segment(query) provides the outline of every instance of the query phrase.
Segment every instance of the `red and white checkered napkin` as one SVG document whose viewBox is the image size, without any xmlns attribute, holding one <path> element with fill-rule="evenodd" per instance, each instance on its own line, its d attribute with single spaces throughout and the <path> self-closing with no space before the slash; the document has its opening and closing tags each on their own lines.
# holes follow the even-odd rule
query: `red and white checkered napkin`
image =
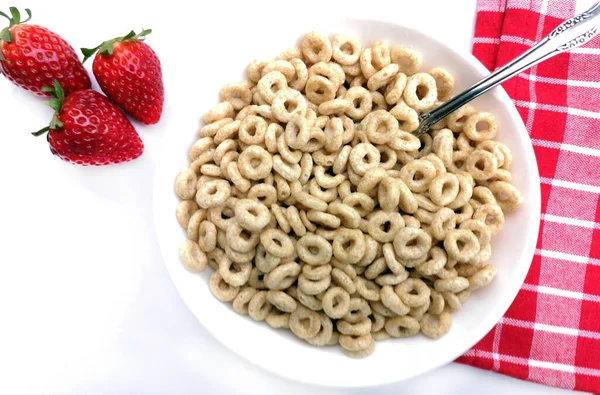
<svg viewBox="0 0 600 395">
<path fill-rule="evenodd" d="M 471 350 L 456 361 L 551 386 L 600 393 L 600 78 L 600 39 L 596 38 L 585 46 L 546 61 L 505 83 L 504 87 L 520 112 L 532 140 L 541 176 L 542 208 L 541 229 L 533 262 L 525 282 L 510 309 L 491 332 Z M 488 69 L 492 70 L 512 60 L 546 35 L 562 21 L 574 15 L 576 0 L 479 0 L 473 52 Z"/>
</svg>

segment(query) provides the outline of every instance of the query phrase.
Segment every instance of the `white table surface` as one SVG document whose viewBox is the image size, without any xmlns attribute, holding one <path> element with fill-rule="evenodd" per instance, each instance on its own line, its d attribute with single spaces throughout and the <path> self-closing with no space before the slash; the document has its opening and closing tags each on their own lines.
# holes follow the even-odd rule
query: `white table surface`
<svg viewBox="0 0 600 395">
<path fill-rule="evenodd" d="M 42 103 L 0 78 L 0 172 L 2 183 L 0 194 L 0 364 L 0 393 L 186 393 L 335 394 L 339 393 L 370 394 L 374 389 L 345 391 L 308 386 L 278 378 L 254 366 L 222 347 L 196 320 L 181 301 L 164 268 L 154 233 L 151 207 L 153 172 L 160 155 L 161 139 L 171 133 L 188 131 L 168 130 L 166 123 L 150 128 L 137 127 L 147 147 L 143 157 L 129 164 L 102 168 L 77 168 L 52 157 L 44 138 L 35 138 L 28 134 L 48 124 L 52 111 Z M 278 3 L 215 1 L 209 6 L 186 4 L 182 1 L 161 2 L 104 0 L 100 2 L 31 0 L 11 2 L 34 10 L 34 22 L 48 27 L 66 37 L 75 48 L 94 46 L 106 39 L 143 27 L 156 30 L 147 40 L 163 60 L 169 62 L 191 50 L 202 50 L 205 40 L 228 39 L 251 30 L 251 23 L 268 23 L 270 18 L 309 18 L 313 12 L 337 13 L 338 17 L 354 15 L 371 16 L 383 12 L 396 14 L 400 23 L 419 26 L 431 34 L 443 37 L 465 51 L 470 51 L 476 0 L 431 0 L 382 2 L 362 1 L 373 8 L 364 11 L 357 2 L 298 1 L 293 9 Z M 505 394 L 559 394 L 563 391 L 456 364 L 451 364 L 419 377 L 376 389 L 379 394 L 464 394 L 468 393 Z M 206 53 L 207 61 L 219 61 L 214 53 Z M 202 72 L 202 63 L 190 68 L 197 73 Z M 4 12 L 9 5 L 5 1 L 0 6 Z"/>
</svg>

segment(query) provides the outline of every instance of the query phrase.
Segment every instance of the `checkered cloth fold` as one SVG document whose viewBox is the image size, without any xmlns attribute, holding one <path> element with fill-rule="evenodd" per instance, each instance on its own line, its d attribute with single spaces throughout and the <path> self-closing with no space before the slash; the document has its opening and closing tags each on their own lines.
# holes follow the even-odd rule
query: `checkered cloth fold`
<svg viewBox="0 0 600 395">
<path fill-rule="evenodd" d="M 536 252 L 526 280 L 511 307 L 497 325 L 472 349 L 456 361 L 551 386 L 600 393 L 600 206 L 599 202 L 600 188 L 600 39 L 596 38 L 584 46 L 546 61 L 510 80 L 503 85 L 519 111 L 530 134 L 540 170 L 542 199 L 542 220 Z M 537 42 L 564 20 L 575 15 L 576 0 L 479 0 L 473 50 L 474 54 L 490 71 L 507 63 Z"/>
</svg>

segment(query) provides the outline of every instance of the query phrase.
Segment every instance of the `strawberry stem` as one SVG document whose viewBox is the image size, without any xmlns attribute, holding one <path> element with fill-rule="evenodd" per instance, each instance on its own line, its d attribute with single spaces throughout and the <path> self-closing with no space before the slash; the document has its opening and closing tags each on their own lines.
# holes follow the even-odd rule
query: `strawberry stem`
<svg viewBox="0 0 600 395">
<path fill-rule="evenodd" d="M 121 37 L 117 37 L 111 40 L 105 41 L 98 46 L 93 48 L 80 48 L 84 56 L 83 63 L 84 63 L 98 51 L 101 55 L 112 55 L 114 51 L 114 45 L 121 42 L 132 40 L 137 40 L 144 41 L 146 36 L 153 31 L 150 29 L 142 29 L 141 33 L 136 34 L 133 30 L 126 35 Z"/>
<path fill-rule="evenodd" d="M 58 118 L 61 109 L 65 98 L 65 94 L 63 89 L 56 79 L 53 82 L 53 87 L 49 87 L 45 86 L 42 88 L 42 92 L 46 92 L 51 94 L 54 98 L 46 102 L 51 108 L 55 111 L 48 127 L 43 128 L 36 132 L 33 132 L 32 135 L 36 136 L 40 136 L 49 131 L 50 130 L 56 130 L 62 128 L 63 124 Z"/>
<path fill-rule="evenodd" d="M 12 34 L 9 29 L 16 25 L 27 22 L 31 19 L 32 15 L 30 9 L 24 9 L 28 16 L 28 18 L 24 20 L 21 20 L 21 14 L 19 10 L 15 7 L 10 7 L 9 10 L 11 16 L 9 16 L 5 13 L 0 11 L 0 16 L 1 16 L 9 20 L 9 26 L 5 28 L 0 31 L 0 41 L 12 42 L 14 38 L 13 38 Z"/>
</svg>

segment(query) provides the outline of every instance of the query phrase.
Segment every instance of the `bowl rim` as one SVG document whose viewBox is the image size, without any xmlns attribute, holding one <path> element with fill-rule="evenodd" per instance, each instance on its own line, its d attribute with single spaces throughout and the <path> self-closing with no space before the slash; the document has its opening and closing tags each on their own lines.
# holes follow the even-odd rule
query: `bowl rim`
<svg viewBox="0 0 600 395">
<path fill-rule="evenodd" d="M 528 273 L 536 249 L 537 239 L 539 234 L 541 214 L 541 193 L 539 188 L 534 188 L 531 195 L 528 195 L 528 201 L 535 205 L 537 216 L 534 226 L 535 231 L 525 236 L 527 238 L 526 247 L 522 255 L 523 259 L 528 258 L 527 263 L 519 266 L 518 280 L 511 282 L 510 297 L 497 303 L 494 310 L 499 313 L 497 318 L 493 320 L 489 318 L 480 325 L 475 337 L 467 342 L 468 346 L 461 351 L 443 361 L 434 363 L 425 370 L 397 378 L 390 377 L 386 380 L 380 380 L 357 385 L 352 383 L 338 382 L 326 382 L 311 380 L 303 380 L 282 370 L 275 370 L 254 362 L 250 357 L 232 347 L 220 333 L 206 325 L 205 320 L 201 320 L 194 311 L 191 304 L 178 285 L 173 269 L 173 265 L 169 265 L 163 239 L 156 219 L 165 214 L 161 212 L 162 208 L 157 197 L 165 193 L 163 186 L 159 181 L 159 177 L 161 165 L 165 160 L 168 144 L 163 144 L 158 159 L 154 177 L 153 194 L 153 205 L 154 229 L 160 249 L 162 260 L 166 267 L 170 278 L 184 304 L 201 325 L 227 349 L 266 372 L 297 382 L 331 388 L 365 388 L 402 381 L 428 372 L 453 361 L 477 344 L 497 323 L 506 312 L 515 299 Z M 484 76 L 490 73 L 482 63 L 469 52 L 458 50 L 446 44 L 439 39 L 411 24 L 401 24 L 387 16 L 383 16 L 379 18 L 340 18 L 335 20 L 333 24 L 354 23 L 365 23 L 388 24 L 408 31 L 412 34 L 419 35 L 439 46 L 444 47 L 468 63 L 480 74 Z M 516 135 L 521 137 L 527 144 L 524 148 L 528 153 L 525 159 L 539 185 L 539 171 L 532 143 L 526 128 L 520 115 L 512 100 L 501 85 L 493 90 L 498 97 L 499 101 L 505 104 L 510 117 L 515 120 L 515 125 L 517 129 Z M 315 25 L 314 20 L 310 25 Z"/>
</svg>

